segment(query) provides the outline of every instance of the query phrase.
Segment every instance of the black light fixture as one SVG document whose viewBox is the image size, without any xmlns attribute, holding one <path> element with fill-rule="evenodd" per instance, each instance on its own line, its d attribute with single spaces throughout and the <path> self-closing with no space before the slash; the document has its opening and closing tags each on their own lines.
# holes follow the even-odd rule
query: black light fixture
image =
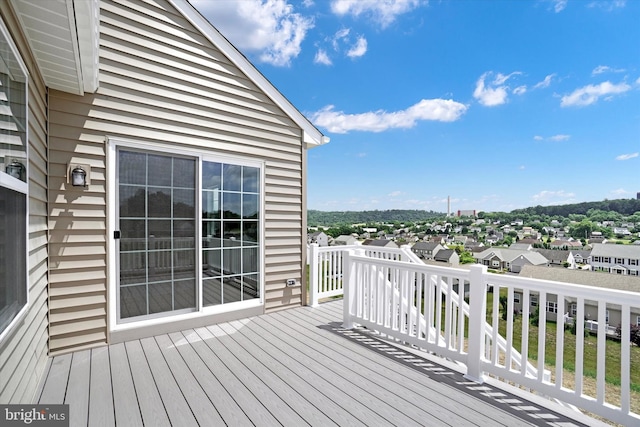
<svg viewBox="0 0 640 427">
<path fill-rule="evenodd" d="M 87 175 L 86 171 L 80 166 L 77 166 L 72 170 L 71 175 L 71 182 L 74 187 L 86 187 L 87 183 L 86 179 Z"/>
<path fill-rule="evenodd" d="M 25 166 L 17 160 L 15 158 L 10 164 L 5 167 L 5 172 L 9 175 L 20 180 L 24 181 L 24 177 L 26 170 Z"/>
</svg>

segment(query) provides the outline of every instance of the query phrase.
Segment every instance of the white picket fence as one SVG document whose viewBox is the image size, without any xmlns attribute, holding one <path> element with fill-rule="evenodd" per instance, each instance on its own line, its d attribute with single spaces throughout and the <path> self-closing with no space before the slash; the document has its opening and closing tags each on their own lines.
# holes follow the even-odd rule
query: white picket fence
<svg viewBox="0 0 640 427">
<path fill-rule="evenodd" d="M 619 355 L 606 354 L 606 322 L 598 322 L 596 392 L 589 394 L 585 392 L 584 349 L 585 302 L 598 305 L 598 319 L 604 319 L 607 310 L 621 310 L 621 337 L 629 337 L 631 314 L 640 313 L 640 293 L 616 291 L 579 285 L 488 273 L 485 266 L 476 265 L 463 269 L 426 265 L 406 249 L 369 248 L 361 246 L 321 248 L 311 244 L 309 255 L 311 304 L 317 304 L 319 299 L 344 294 L 344 325 L 349 328 L 360 325 L 466 365 L 466 377 L 481 383 L 488 375 L 520 385 L 535 392 L 587 410 L 623 425 L 640 425 L 640 415 L 631 411 L 630 398 L 631 346 L 627 340 L 622 340 Z M 517 331 L 514 325 L 516 304 L 520 305 L 522 319 L 528 319 L 532 313 L 530 301 L 535 294 L 539 308 L 539 334 L 536 357 L 523 359 L 522 355 L 529 354 L 529 321 L 523 320 Z M 569 303 L 576 305 L 576 358 L 566 359 L 564 341 L 565 332 L 563 311 Z M 620 393 L 614 396 L 610 391 L 605 394 L 605 371 L 608 360 L 620 359 Z M 555 301 L 560 315 L 553 315 L 557 323 L 554 343 L 546 341 L 547 319 L 547 301 Z M 565 378 L 563 367 L 565 361 L 574 366 L 575 381 L 570 382 Z M 506 320 L 502 320 L 499 295 L 507 295 Z M 545 349 L 547 345 L 555 345 L 555 360 L 547 362 Z M 493 291 L 492 316 L 487 320 L 487 299 Z M 500 336 L 498 324 L 505 322 L 506 336 Z M 464 289 L 469 288 L 469 304 L 454 289 L 464 295 Z M 520 334 L 520 348 L 513 348 L 515 334 Z M 546 365 L 556 365 L 552 374 Z"/>
</svg>

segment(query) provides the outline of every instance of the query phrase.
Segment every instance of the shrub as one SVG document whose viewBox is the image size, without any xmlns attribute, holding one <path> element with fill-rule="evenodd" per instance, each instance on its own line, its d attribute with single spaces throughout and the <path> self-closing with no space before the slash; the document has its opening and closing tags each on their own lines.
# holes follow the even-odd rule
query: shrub
<svg viewBox="0 0 640 427">
<path fill-rule="evenodd" d="M 640 346 L 640 326 L 631 323 L 630 328 L 630 335 L 629 339 L 630 341 L 638 346 Z M 618 337 L 622 338 L 622 332 L 621 325 L 617 325 L 619 326 L 616 329 L 616 333 Z"/>
</svg>

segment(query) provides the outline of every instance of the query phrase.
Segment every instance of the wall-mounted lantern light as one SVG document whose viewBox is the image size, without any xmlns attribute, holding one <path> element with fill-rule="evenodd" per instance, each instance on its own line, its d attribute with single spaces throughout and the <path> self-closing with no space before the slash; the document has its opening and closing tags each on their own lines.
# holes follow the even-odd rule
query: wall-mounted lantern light
<svg viewBox="0 0 640 427">
<path fill-rule="evenodd" d="M 26 173 L 26 169 L 24 165 L 17 160 L 15 158 L 10 164 L 5 167 L 5 172 L 9 175 L 13 177 L 23 181 Z"/>
<path fill-rule="evenodd" d="M 83 170 L 80 166 L 76 166 L 73 170 L 71 175 L 72 175 L 71 179 L 72 183 L 73 186 L 77 186 L 86 187 L 86 171 Z"/>
<path fill-rule="evenodd" d="M 74 187 L 87 187 L 90 183 L 90 165 L 84 164 L 77 164 L 73 163 L 68 165 L 67 172 L 67 183 L 72 185 Z"/>
</svg>

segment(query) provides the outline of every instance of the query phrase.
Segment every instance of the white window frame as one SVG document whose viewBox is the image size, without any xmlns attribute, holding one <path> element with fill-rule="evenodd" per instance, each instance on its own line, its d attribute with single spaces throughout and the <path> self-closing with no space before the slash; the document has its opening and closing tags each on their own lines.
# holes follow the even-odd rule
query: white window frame
<svg viewBox="0 0 640 427">
<path fill-rule="evenodd" d="M 264 204 L 265 196 L 265 162 L 238 156 L 225 155 L 199 147 L 177 147 L 172 145 L 134 140 L 117 137 L 107 137 L 107 183 L 109 214 L 108 218 L 109 268 L 110 277 L 109 284 L 109 331 L 116 332 L 187 320 L 212 315 L 259 307 L 264 305 L 265 299 L 265 265 L 264 260 L 265 242 L 264 238 L 265 220 Z M 196 286 L 197 298 L 195 311 L 122 323 L 117 323 L 119 306 L 117 285 L 118 271 L 118 261 L 113 236 L 114 231 L 118 230 L 116 206 L 118 207 L 116 182 L 117 172 L 116 163 L 118 147 L 141 150 L 150 153 L 172 153 L 196 158 L 198 163 L 197 168 L 198 179 L 196 189 L 196 259 L 197 265 Z M 202 215 L 200 201 L 202 192 L 201 173 L 202 160 L 223 162 L 245 166 L 258 167 L 260 171 L 260 188 L 259 233 L 261 240 L 259 246 L 259 257 L 260 297 L 251 300 L 235 302 L 204 307 L 202 295 L 202 241 L 201 237 Z"/>
<path fill-rule="evenodd" d="M 536 295 L 531 295 L 530 298 L 530 305 L 533 307 L 537 307 L 538 305 L 538 296 Z"/>
<path fill-rule="evenodd" d="M 547 301 L 547 305 L 546 310 L 548 312 L 557 314 L 558 310 L 558 303 L 553 301 Z"/>
<path fill-rule="evenodd" d="M 24 85 L 25 101 L 24 99 L 25 119 L 25 156 L 27 160 L 24 165 L 25 169 L 25 182 L 11 176 L 7 174 L 4 170 L 0 170 L 0 186 L 25 195 L 25 233 L 24 237 L 25 241 L 25 282 L 26 300 L 23 306 L 8 324 L 0 333 L 0 344 L 4 341 L 6 337 L 10 335 L 17 325 L 25 316 L 30 306 L 29 277 L 29 195 L 28 187 L 29 175 L 29 167 L 28 163 L 29 155 L 29 127 L 28 123 L 29 109 L 29 72 L 10 33 L 5 24 L 3 19 L 0 19 L 0 31 L 1 35 L 6 41 L 11 51 L 23 74 L 25 80 Z"/>
<path fill-rule="evenodd" d="M 521 303 L 521 294 L 519 293 L 514 292 L 514 303 L 519 304 Z"/>
</svg>

